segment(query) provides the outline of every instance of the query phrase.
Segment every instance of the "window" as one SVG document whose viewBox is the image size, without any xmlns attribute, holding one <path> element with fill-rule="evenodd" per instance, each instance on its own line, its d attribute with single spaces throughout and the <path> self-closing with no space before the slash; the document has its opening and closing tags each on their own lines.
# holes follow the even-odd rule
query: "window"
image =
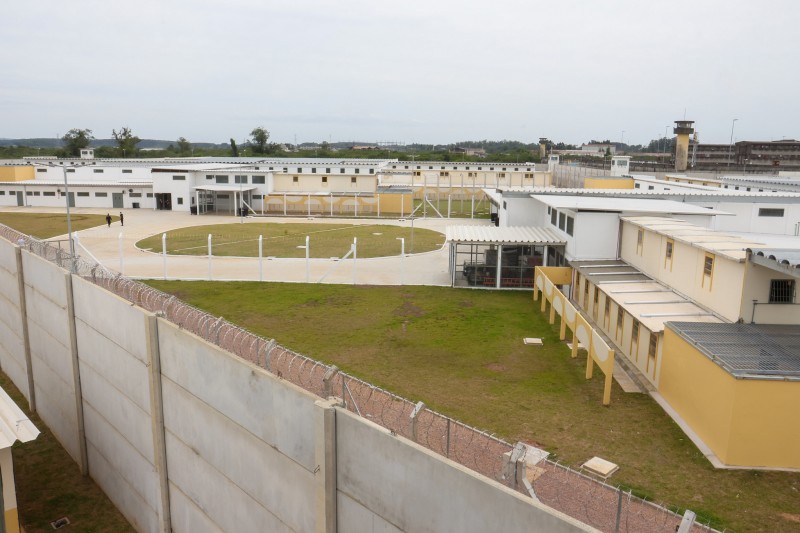
<svg viewBox="0 0 800 533">
<path fill-rule="evenodd" d="M 553 209 L 550 214 L 550 218 L 551 224 L 555 226 L 557 225 L 558 215 L 558 211 L 554 209 Z"/>
<path fill-rule="evenodd" d="M 345 168 L 340 168 L 340 174 L 344 174 L 345 172 Z"/>
<path fill-rule="evenodd" d="M 0 191 L 0 196 L 2 196 L 6 194 L 6 192 L 4 191 Z"/>
<path fill-rule="evenodd" d="M 634 186 L 635 189 L 639 189 L 640 188 L 640 184 L 639 183 L 635 183 Z"/>
<path fill-rule="evenodd" d="M 230 198 L 230 194 L 226 193 L 218 193 L 217 196 L 218 199 L 228 199 Z"/>
<path fill-rule="evenodd" d="M 207 175 L 205 176 L 207 180 L 212 180 L 214 179 L 214 175 Z"/>
<path fill-rule="evenodd" d="M 146 193 L 146 197 L 149 198 L 153 198 L 153 193 Z"/>
<path fill-rule="evenodd" d="M 356 181 L 356 177 L 351 177 L 351 184 L 356 184 L 357 180 Z"/>
<path fill-rule="evenodd" d="M 657 353 L 658 341 L 658 337 L 656 333 L 651 333 L 649 338 L 648 351 L 648 359 L 646 369 L 650 372 L 650 361 L 653 360 L 653 374 L 655 371 L 655 360 Z"/>
<path fill-rule="evenodd" d="M 93 172 L 96 173 L 103 173 L 104 171 L 104 169 L 93 169 Z"/>
<path fill-rule="evenodd" d="M 640 325 L 639 320 L 633 319 L 632 325 L 631 340 L 631 345 L 630 352 L 634 357 L 634 358 L 638 363 L 639 351 L 639 333 Z"/>
<path fill-rule="evenodd" d="M 327 173 L 325 174 L 329 174 L 331 173 L 331 169 L 330 168 L 326 168 L 325 172 Z"/>
<path fill-rule="evenodd" d="M 40 196 L 41 192 L 40 194 L 40 191 L 34 191 L 33 195 L 36 196 Z"/>
<path fill-rule="evenodd" d="M 51 192 L 45 191 L 44 191 L 42 195 L 44 196 L 53 197 L 55 196 L 55 192 L 49 191 Z"/>
<path fill-rule="evenodd" d="M 183 199 L 182 197 L 178 197 L 177 200 L 177 204 L 179 205 L 183 205 Z M 132 194 L 131 196 L 133 196 Z"/>
<path fill-rule="evenodd" d="M 644 230 L 640 228 L 637 233 L 637 255 L 641 255 L 642 254 L 643 244 L 643 240 Z"/>
<path fill-rule="evenodd" d="M 71 169 L 66 169 L 66 172 L 69 173 L 74 173 L 75 171 L 75 169 L 73 168 L 69 168 Z"/>
<path fill-rule="evenodd" d="M 221 184 L 225 184 L 229 183 L 229 176 L 220 175 L 216 175 L 218 176 L 215 176 L 216 183 Z"/>
<path fill-rule="evenodd" d="M 370 174 L 374 174 L 374 169 L 370 169 L 369 172 Z"/>
<path fill-rule="evenodd" d="M 299 177 L 297 176 L 293 176 L 293 183 L 298 183 L 299 181 Z"/>
<path fill-rule="evenodd" d="M 298 167 L 297 169 L 297 173 L 301 173 L 303 172 L 302 167 Z"/>
<path fill-rule="evenodd" d="M 122 169 L 122 173 L 125 174 L 130 174 L 132 173 L 132 169 Z"/>
<path fill-rule="evenodd" d="M 584 307 L 586 307 L 588 303 L 589 287 L 589 283 L 588 278 L 585 282 L 584 289 L 584 299 L 583 297 L 584 303 Z"/>
<path fill-rule="evenodd" d="M 265 176 L 252 176 L 252 184 L 265 184 Z"/>
<path fill-rule="evenodd" d="M 33 192 L 31 191 L 27 191 L 26 194 L 26 196 L 33 196 Z"/>
<path fill-rule="evenodd" d="M 618 340 L 621 335 L 624 322 L 624 312 L 622 306 L 618 306 L 617 311 L 616 333 Z"/>
<path fill-rule="evenodd" d="M 95 197 L 107 197 L 108 195 L 108 193 L 104 192 L 95 192 Z"/>
<path fill-rule="evenodd" d="M 566 227 L 566 231 L 568 235 L 573 236 L 574 234 L 574 221 L 573 217 L 567 217 Z"/>
<path fill-rule="evenodd" d="M 665 263 L 664 265 L 666 269 L 668 264 L 671 272 L 672 268 L 672 261 L 674 249 L 674 241 L 670 239 L 666 241 L 665 248 Z"/>
<path fill-rule="evenodd" d="M 140 198 L 142 195 L 142 193 L 138 192 L 136 193 L 131 193 L 128 195 L 132 198 Z"/>
<path fill-rule="evenodd" d="M 321 179 L 323 184 L 327 184 L 328 180 L 328 178 L 327 176 L 323 176 Z"/>
<path fill-rule="evenodd" d="M 239 184 L 246 184 L 248 183 L 247 176 L 245 175 L 235 175 L 234 178 L 234 183 Z"/>
<path fill-rule="evenodd" d="M 506 178 L 505 173 L 501 172 L 502 173 L 498 173 L 498 177 L 501 178 Z"/>
<path fill-rule="evenodd" d="M 173 175 L 172 178 L 173 181 L 184 181 L 186 180 L 186 176 L 180 175 Z"/>
<path fill-rule="evenodd" d="M 769 303 L 794 303 L 795 297 L 795 280 L 786 280 L 776 279 L 771 281 L 770 284 Z"/>
<path fill-rule="evenodd" d="M 784 217 L 784 208 L 759 208 L 758 217 Z"/>
<path fill-rule="evenodd" d="M 37 173 L 47 173 L 48 169 L 46 168 L 37 168 Z"/>
<path fill-rule="evenodd" d="M 89 196 L 89 192 L 77 192 L 77 196 L 80 197 L 87 197 Z"/>
<path fill-rule="evenodd" d="M 559 224 L 558 226 L 562 231 L 566 229 L 566 216 L 564 212 L 560 212 L 562 213 L 559 213 Z"/>
<path fill-rule="evenodd" d="M 604 306 L 604 323 L 605 327 L 609 327 L 610 315 L 610 303 L 611 299 L 607 296 L 605 297 Z"/>
<path fill-rule="evenodd" d="M 311 169 L 312 171 L 312 173 L 316 173 L 317 171 L 317 170 L 315 167 Z"/>
<path fill-rule="evenodd" d="M 711 288 L 711 283 L 713 279 L 714 255 L 710 254 L 706 254 L 704 259 L 703 272 L 701 283 L 701 287 L 704 287 L 706 283 L 706 279 L 708 279 L 709 291 Z"/>
<path fill-rule="evenodd" d="M 359 174 L 360 173 L 360 169 L 358 168 L 356 168 L 355 171 L 356 174 Z"/>
</svg>

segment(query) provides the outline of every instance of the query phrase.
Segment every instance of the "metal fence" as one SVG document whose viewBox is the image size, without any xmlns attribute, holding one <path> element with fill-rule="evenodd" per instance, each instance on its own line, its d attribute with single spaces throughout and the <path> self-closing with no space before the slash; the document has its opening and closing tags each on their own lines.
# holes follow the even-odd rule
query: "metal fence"
<svg viewBox="0 0 800 533">
<path fill-rule="evenodd" d="M 347 409 L 466 467 L 525 494 L 531 494 L 511 458 L 515 446 L 491 434 L 469 426 L 369 383 L 279 345 L 275 340 L 258 336 L 238 326 L 190 305 L 171 295 L 124 277 L 82 257 L 71 258 L 68 252 L 47 242 L 39 241 L 0 224 L 0 236 L 151 312 L 155 313 L 184 329 L 323 398 L 334 396 L 341 398 Z M 681 516 L 665 508 L 613 487 L 570 468 L 545 459 L 522 471 L 539 501 L 600 530 L 612 532 L 674 532 L 681 521 Z M 695 524 L 693 532 L 717 531 L 707 526 Z"/>
</svg>

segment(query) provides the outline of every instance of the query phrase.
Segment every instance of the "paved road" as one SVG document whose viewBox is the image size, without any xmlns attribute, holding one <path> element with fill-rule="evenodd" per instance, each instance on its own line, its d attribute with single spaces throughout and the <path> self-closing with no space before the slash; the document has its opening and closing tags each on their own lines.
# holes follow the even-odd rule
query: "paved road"
<svg viewBox="0 0 800 533">
<path fill-rule="evenodd" d="M 85 257 L 92 257 L 108 268 L 133 278 L 164 278 L 164 255 L 137 249 L 135 243 L 146 237 L 181 227 L 228 223 L 235 224 L 241 223 L 241 218 L 230 216 L 193 216 L 185 213 L 136 209 L 123 210 L 125 227 L 114 221 L 110 228 L 104 225 L 78 232 L 78 253 Z M 310 281 L 338 284 L 352 284 L 355 276 L 356 283 L 367 285 L 450 285 L 448 270 L 448 246 L 436 251 L 401 257 L 398 242 L 398 256 L 364 259 L 339 261 L 328 259 L 311 259 L 308 266 Z M 257 258 L 213 257 L 211 261 L 211 280 L 259 280 L 259 262 Z M 168 256 L 166 260 L 167 279 L 209 279 L 209 261 L 207 256 Z M 269 259 L 264 258 L 262 264 L 264 281 L 306 282 L 306 259 Z M 488 220 L 422 218 L 414 220 L 415 227 L 444 232 L 448 225 L 490 225 Z M 342 219 L 314 218 L 314 222 L 321 224 L 380 224 L 410 227 L 410 220 L 384 219 Z M 244 218 L 244 224 L 263 222 L 278 223 L 309 222 L 307 217 Z M 29 213 L 63 212 L 63 210 L 40 208 L 10 208 L 7 210 Z M 73 213 L 107 214 L 106 209 L 76 208 Z M 269 255 L 269 249 L 264 250 L 265 257 Z"/>
</svg>

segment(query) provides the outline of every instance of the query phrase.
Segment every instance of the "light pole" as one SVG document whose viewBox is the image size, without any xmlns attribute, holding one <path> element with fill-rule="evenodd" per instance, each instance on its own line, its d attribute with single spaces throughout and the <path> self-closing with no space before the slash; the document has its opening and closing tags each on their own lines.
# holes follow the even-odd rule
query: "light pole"
<svg viewBox="0 0 800 533">
<path fill-rule="evenodd" d="M 732 121 L 732 125 L 731 132 L 729 148 L 729 156 L 727 165 L 728 169 L 730 166 L 733 154 L 732 147 L 733 143 L 733 139 L 735 124 L 736 121 L 738 121 L 738 118 L 734 118 Z"/>
<path fill-rule="evenodd" d="M 60 165 L 63 174 L 66 204 L 66 212 L 68 236 L 70 255 L 71 272 L 76 273 L 75 250 L 71 227 L 71 219 L 67 173 L 66 165 Z M 52 164 L 38 163 L 48 167 L 57 168 L 57 166 Z"/>
</svg>

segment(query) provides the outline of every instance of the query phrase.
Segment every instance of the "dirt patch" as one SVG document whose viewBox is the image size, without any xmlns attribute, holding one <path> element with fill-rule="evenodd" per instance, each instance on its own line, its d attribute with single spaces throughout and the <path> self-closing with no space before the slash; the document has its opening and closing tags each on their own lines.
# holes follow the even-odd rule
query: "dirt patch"
<svg viewBox="0 0 800 533">
<path fill-rule="evenodd" d="M 459 302 L 459 306 L 463 308 L 471 308 L 475 306 L 474 302 L 469 301 L 465 300 L 461 300 L 463 301 Z"/>
<path fill-rule="evenodd" d="M 423 317 L 426 313 L 423 309 L 417 306 L 410 302 L 407 301 L 393 311 L 396 316 L 407 317 Z"/>
<path fill-rule="evenodd" d="M 490 363 L 485 366 L 488 370 L 495 372 L 504 372 L 508 370 L 508 368 L 504 365 L 494 362 L 496 363 Z"/>
<path fill-rule="evenodd" d="M 793 522 L 800 523 L 800 515 L 796 514 L 781 513 L 780 516 L 784 519 Z"/>
</svg>

